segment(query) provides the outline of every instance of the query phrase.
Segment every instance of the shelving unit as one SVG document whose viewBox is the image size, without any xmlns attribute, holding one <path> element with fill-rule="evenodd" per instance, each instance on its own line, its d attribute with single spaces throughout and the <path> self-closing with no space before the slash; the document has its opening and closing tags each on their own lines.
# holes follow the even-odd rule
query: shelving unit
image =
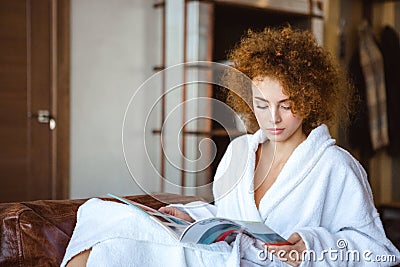
<svg viewBox="0 0 400 267">
<path fill-rule="evenodd" d="M 155 8 L 162 8 L 162 58 L 160 66 L 153 68 L 158 71 L 177 63 L 194 61 L 198 60 L 220 62 L 224 61 L 226 54 L 240 38 L 248 28 L 260 30 L 268 26 L 276 26 L 289 23 L 294 28 L 311 29 L 315 34 L 319 42 L 323 43 L 323 11 L 324 1 L 302 0 L 279 0 L 263 1 L 241 0 L 165 0 L 154 5 Z M 202 138 L 210 138 L 217 146 L 216 156 L 205 172 L 196 174 L 194 186 L 211 181 L 217 166 L 230 140 L 227 132 L 232 136 L 237 136 L 244 133 L 234 129 L 235 125 L 232 116 L 226 114 L 210 103 L 208 106 L 192 108 L 185 103 L 188 98 L 188 92 L 194 93 L 185 83 L 190 72 L 182 71 L 182 86 L 179 100 L 173 95 L 171 103 L 182 104 L 181 124 L 176 126 L 181 128 L 180 142 L 181 156 L 179 176 L 180 194 L 186 194 L 187 178 L 188 174 L 186 170 L 187 164 L 186 156 L 194 151 L 189 149 Z M 221 121 L 225 125 L 230 125 L 233 129 L 226 130 L 211 120 L 204 121 L 195 127 L 190 127 L 186 125 L 188 113 L 197 111 L 196 109 L 208 109 L 201 111 L 209 114 L 211 118 Z M 169 171 L 164 151 L 160 152 L 160 175 L 168 180 L 172 176 L 177 176 L 177 171 Z M 224 101 L 224 96 L 218 95 L 215 87 L 210 85 L 201 87 L 201 96 Z M 172 110 L 167 95 L 161 99 L 161 124 L 163 127 L 167 114 Z M 153 130 L 153 134 L 158 134 L 162 143 L 167 142 L 168 136 L 161 128 Z M 211 197 L 209 192 L 199 192 L 198 187 L 195 192 L 190 192 L 207 198 Z M 165 94 L 168 77 L 163 78 L 161 94 Z M 168 191 L 162 177 L 159 191 Z"/>
</svg>

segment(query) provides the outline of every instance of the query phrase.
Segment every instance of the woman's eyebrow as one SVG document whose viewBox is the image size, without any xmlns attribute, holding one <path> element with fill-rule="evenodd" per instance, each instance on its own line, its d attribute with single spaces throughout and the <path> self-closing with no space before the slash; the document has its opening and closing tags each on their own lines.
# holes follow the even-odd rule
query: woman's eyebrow
<svg viewBox="0 0 400 267">
<path fill-rule="evenodd" d="M 260 100 L 265 102 L 269 102 L 269 101 L 261 97 L 256 97 L 258 96 L 254 97 L 255 99 Z"/>
</svg>

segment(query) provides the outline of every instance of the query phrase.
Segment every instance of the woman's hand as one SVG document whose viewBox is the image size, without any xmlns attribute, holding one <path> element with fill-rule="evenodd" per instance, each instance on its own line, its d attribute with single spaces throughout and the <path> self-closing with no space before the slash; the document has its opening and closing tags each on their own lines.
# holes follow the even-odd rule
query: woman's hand
<svg viewBox="0 0 400 267">
<path fill-rule="evenodd" d="M 174 216 L 187 221 L 190 222 L 194 222 L 193 218 L 185 212 L 182 211 L 177 208 L 169 206 L 164 206 L 166 207 L 162 207 L 158 210 L 160 211 L 167 214 Z"/>
<path fill-rule="evenodd" d="M 268 245 L 267 249 L 281 260 L 287 263 L 292 266 L 299 266 L 302 261 L 303 253 L 306 249 L 305 243 L 304 242 L 299 234 L 295 233 L 293 233 L 288 239 L 288 241 L 293 245 L 288 245 L 278 246 Z"/>
</svg>

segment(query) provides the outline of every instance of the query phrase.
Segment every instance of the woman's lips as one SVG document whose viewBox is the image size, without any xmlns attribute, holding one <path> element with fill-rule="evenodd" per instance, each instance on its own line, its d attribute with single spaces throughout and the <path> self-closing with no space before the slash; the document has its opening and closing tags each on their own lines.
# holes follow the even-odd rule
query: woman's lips
<svg viewBox="0 0 400 267">
<path fill-rule="evenodd" d="M 281 134 L 284 130 L 284 128 L 268 128 L 267 131 L 271 134 L 276 135 Z"/>
</svg>

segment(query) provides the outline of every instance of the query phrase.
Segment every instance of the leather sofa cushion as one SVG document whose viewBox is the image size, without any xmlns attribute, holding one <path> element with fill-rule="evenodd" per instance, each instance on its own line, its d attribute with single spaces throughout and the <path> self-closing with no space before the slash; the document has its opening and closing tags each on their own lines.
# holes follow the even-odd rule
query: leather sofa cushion
<svg viewBox="0 0 400 267">
<path fill-rule="evenodd" d="M 0 218 L 1 222 L 0 229 L 0 266 L 59 266 L 62 260 L 64 253 L 73 231 L 76 221 L 76 213 L 80 205 L 86 201 L 86 199 L 79 200 L 43 200 L 26 202 L 10 203 L 0 203 Z M 196 197 L 182 196 L 171 194 L 158 194 L 152 196 L 148 195 L 130 196 L 128 198 L 157 209 L 167 203 L 185 203 L 200 199 Z"/>
</svg>

